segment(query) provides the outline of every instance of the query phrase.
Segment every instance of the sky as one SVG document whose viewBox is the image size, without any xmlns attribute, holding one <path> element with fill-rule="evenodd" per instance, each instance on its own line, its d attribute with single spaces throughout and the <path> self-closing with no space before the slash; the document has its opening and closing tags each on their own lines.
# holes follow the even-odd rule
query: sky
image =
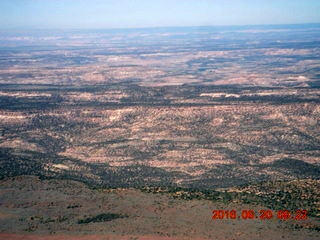
<svg viewBox="0 0 320 240">
<path fill-rule="evenodd" d="M 302 23 L 320 23 L 320 0 L 0 0 L 0 29 L 91 29 L 124 28 L 158 27 L 171 26 L 210 26 L 233 25 L 291 24 Z"/>
</svg>

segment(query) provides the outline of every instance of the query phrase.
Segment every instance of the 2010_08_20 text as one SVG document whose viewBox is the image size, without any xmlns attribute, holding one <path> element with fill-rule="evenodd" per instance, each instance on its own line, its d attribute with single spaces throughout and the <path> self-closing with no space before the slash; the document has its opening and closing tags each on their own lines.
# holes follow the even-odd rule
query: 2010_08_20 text
<svg viewBox="0 0 320 240">
<path fill-rule="evenodd" d="M 275 218 L 282 220 L 304 220 L 308 219 L 307 212 L 309 211 L 305 210 L 300 210 L 300 209 L 295 211 L 283 210 L 274 211 L 270 210 L 263 210 L 255 211 L 251 209 L 245 209 L 241 211 L 233 210 L 213 210 L 212 213 L 212 220 L 233 219 L 254 220 L 252 219 L 269 220 Z"/>
</svg>

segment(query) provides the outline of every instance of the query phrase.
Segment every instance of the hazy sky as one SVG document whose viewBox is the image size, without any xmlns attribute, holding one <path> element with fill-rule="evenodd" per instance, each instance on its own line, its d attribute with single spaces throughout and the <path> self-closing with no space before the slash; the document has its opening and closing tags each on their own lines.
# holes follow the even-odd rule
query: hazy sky
<svg viewBox="0 0 320 240">
<path fill-rule="evenodd" d="M 168 26 L 188 26 L 211 25 L 243 25 L 266 24 L 309 23 L 320 22 L 320 0 L 0 0 L 0 28 L 4 29 L 19 28 L 118 28 Z"/>
</svg>

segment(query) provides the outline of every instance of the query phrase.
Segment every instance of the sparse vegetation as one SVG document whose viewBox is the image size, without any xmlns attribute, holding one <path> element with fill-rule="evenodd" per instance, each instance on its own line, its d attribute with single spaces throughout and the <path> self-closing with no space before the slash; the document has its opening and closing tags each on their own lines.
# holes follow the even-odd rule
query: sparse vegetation
<svg viewBox="0 0 320 240">
<path fill-rule="evenodd" d="M 114 220 L 120 218 L 124 218 L 128 216 L 120 214 L 112 213 L 101 213 L 96 216 L 92 217 L 87 217 L 89 218 L 82 219 L 78 221 L 78 224 L 85 224 L 93 222 L 105 222 Z"/>
<path fill-rule="evenodd" d="M 15 37 L 5 32 L 1 35 L 0 60 L 0 235 L 7 231 L 35 234 L 63 234 L 71 232 L 125 235 L 145 234 L 191 238 L 200 236 L 209 239 L 224 238 L 226 230 L 232 234 L 227 239 L 260 239 L 264 236 L 279 239 L 275 233 L 284 232 L 298 239 L 316 239 L 319 228 L 320 190 L 319 137 L 320 98 L 319 79 L 319 24 L 302 26 L 266 26 L 227 28 L 191 28 L 140 30 L 134 32 L 123 30 L 84 32 L 75 30 L 59 32 L 51 39 L 50 32 L 27 32 Z M 310 219 L 304 223 L 271 221 L 264 225 L 256 222 L 239 223 L 211 222 L 210 210 L 229 207 L 280 210 L 307 209 Z"/>
</svg>

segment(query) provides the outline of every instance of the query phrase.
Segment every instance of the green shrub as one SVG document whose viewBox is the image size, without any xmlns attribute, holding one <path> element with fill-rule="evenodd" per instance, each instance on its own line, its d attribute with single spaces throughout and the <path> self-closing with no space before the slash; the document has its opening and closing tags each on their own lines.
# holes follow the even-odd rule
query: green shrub
<svg viewBox="0 0 320 240">
<path fill-rule="evenodd" d="M 92 222 L 102 222 L 111 221 L 115 219 L 128 217 L 129 216 L 113 213 L 103 213 L 96 216 L 92 217 L 91 217 L 84 219 L 78 221 L 78 224 L 86 224 Z"/>
</svg>

